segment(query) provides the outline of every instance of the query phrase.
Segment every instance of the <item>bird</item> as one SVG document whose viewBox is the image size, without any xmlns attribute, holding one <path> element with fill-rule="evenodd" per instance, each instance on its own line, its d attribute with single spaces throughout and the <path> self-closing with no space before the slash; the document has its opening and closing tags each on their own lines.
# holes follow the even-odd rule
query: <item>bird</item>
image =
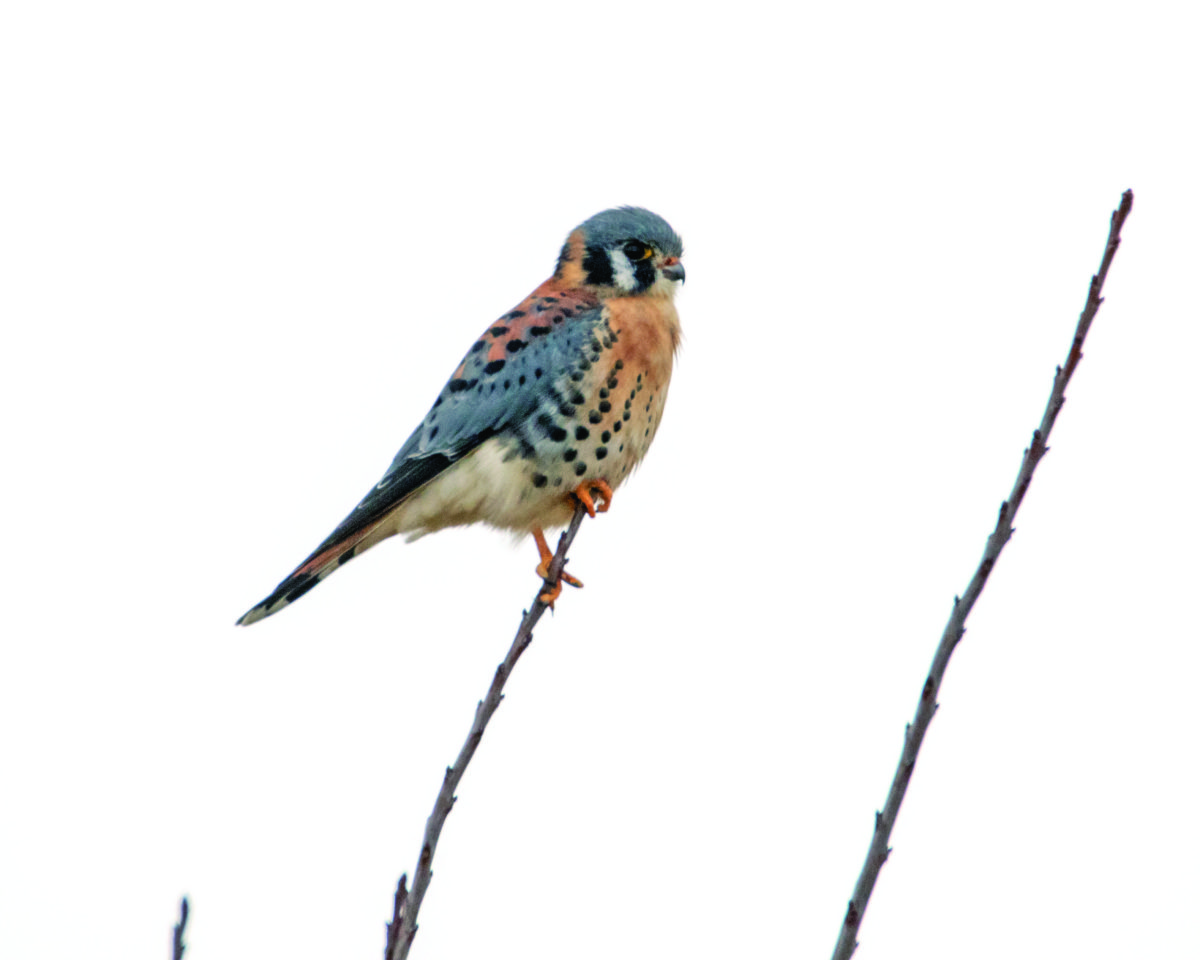
<svg viewBox="0 0 1200 960">
<path fill-rule="evenodd" d="M 566 526 L 579 502 L 591 517 L 610 508 L 614 493 L 644 457 L 659 428 L 681 333 L 673 296 L 685 278 L 682 239 L 663 218 L 642 207 L 623 206 L 599 212 L 568 233 L 552 275 L 515 307 L 502 315 L 473 343 L 424 418 L 396 454 L 386 472 L 335 530 L 263 600 L 236 621 L 247 626 L 284 609 L 349 561 L 383 540 L 401 533 L 410 541 L 441 529 L 478 523 L 533 537 L 540 557 L 536 572 L 546 583 L 539 599 L 552 606 L 565 582 L 576 587 L 583 583 L 565 573 L 551 582 L 545 530 Z"/>
</svg>

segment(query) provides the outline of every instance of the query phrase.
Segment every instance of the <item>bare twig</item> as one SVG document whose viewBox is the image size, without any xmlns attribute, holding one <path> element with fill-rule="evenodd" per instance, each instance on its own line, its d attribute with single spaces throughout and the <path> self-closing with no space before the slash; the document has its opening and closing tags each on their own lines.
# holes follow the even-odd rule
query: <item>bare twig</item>
<svg viewBox="0 0 1200 960">
<path fill-rule="evenodd" d="M 186 947 L 184 940 L 189 911 L 188 898 L 182 897 L 180 907 L 180 919 L 173 929 L 173 950 L 172 954 L 173 960 L 183 960 Z"/>
<path fill-rule="evenodd" d="M 1126 191 L 1117 210 L 1112 214 L 1109 234 L 1099 271 L 1092 279 L 1086 303 L 1080 317 L 1065 365 L 1057 368 L 1051 393 L 1041 422 L 1024 454 L 1016 480 L 1008 499 L 1001 504 L 997 523 L 987 542 L 983 556 L 962 598 L 957 597 L 921 692 L 914 720 L 907 726 L 902 754 L 882 812 L 876 813 L 873 837 L 844 919 L 833 955 L 834 960 L 849 960 L 857 946 L 856 936 L 880 869 L 890 853 L 888 841 L 911 776 L 925 732 L 937 708 L 937 694 L 951 654 L 964 633 L 966 619 L 985 585 L 1002 549 L 1014 532 L 1012 522 L 1027 491 L 1036 466 L 1047 451 L 1046 441 L 1064 402 L 1064 391 L 1082 356 L 1083 343 L 1102 300 L 1101 291 L 1120 241 L 1120 231 L 1132 207 L 1133 191 Z"/>
<path fill-rule="evenodd" d="M 454 792 L 479 744 L 489 720 L 502 700 L 503 687 L 519 658 L 532 641 L 532 631 L 548 606 L 541 599 L 542 587 L 524 616 L 508 653 L 496 672 L 485 699 L 478 704 L 473 724 L 453 766 L 447 768 L 442 785 L 427 823 L 420 855 L 411 891 L 407 889 L 407 875 L 401 875 L 396 894 L 392 921 L 388 925 L 384 960 L 405 960 L 417 930 L 417 916 L 432 875 L 431 864 L 444 823 L 455 802 Z M 549 568 L 546 585 L 557 583 L 566 563 L 566 556 L 586 513 L 582 504 L 578 504 L 567 530 L 561 535 L 557 549 Z"/>
</svg>

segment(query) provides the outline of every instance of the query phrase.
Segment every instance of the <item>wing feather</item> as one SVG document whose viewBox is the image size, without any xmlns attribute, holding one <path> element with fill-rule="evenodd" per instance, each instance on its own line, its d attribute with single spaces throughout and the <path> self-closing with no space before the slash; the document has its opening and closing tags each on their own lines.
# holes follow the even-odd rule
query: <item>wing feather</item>
<svg viewBox="0 0 1200 960">
<path fill-rule="evenodd" d="M 238 622 L 251 623 L 297 599 L 335 569 L 375 542 L 369 537 L 378 523 L 402 502 L 491 437 L 507 430 L 519 431 L 549 397 L 565 403 L 559 392 L 566 388 L 561 372 L 570 368 L 596 338 L 596 328 L 604 322 L 603 307 L 593 295 L 583 290 L 559 291 L 548 281 L 511 311 L 497 320 L 471 347 L 418 428 L 408 437 L 382 478 L 321 544 L 266 598 Z"/>
</svg>

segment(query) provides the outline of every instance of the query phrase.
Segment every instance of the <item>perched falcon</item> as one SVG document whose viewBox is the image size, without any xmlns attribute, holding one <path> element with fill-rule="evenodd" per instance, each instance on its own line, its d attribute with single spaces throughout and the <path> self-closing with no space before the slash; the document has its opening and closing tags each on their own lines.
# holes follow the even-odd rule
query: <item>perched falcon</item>
<svg viewBox="0 0 1200 960">
<path fill-rule="evenodd" d="M 384 476 L 321 545 L 267 597 L 237 621 L 247 626 L 286 607 L 351 559 L 384 539 L 403 532 L 411 540 L 442 528 L 482 522 L 498 529 L 533 533 L 542 560 L 536 571 L 545 579 L 551 555 L 542 530 L 566 525 L 580 500 L 591 515 L 609 508 L 613 493 L 646 454 L 659 425 L 681 331 L 672 296 L 684 278 L 681 239 L 662 218 L 644 208 L 624 207 L 600 212 L 569 233 L 552 276 L 488 328 L 471 347 L 422 422 L 399 450 Z M 549 586 L 541 599 L 551 603 L 561 591 L 561 582 Z"/>
</svg>

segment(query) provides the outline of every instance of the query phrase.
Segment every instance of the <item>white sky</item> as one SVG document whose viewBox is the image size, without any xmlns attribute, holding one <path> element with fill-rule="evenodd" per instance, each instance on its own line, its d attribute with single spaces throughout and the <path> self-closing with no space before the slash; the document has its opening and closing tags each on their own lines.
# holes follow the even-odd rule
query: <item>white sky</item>
<svg viewBox="0 0 1200 960">
<path fill-rule="evenodd" d="M 318 543 L 376 480 L 475 336 L 548 274 L 566 231 L 604 206 L 635 202 L 663 214 L 686 238 L 685 343 L 656 447 L 609 514 L 584 526 L 571 567 L 587 583 L 543 622 L 462 785 L 439 850 L 413 958 L 822 957 L 829 955 L 951 600 L 967 583 L 1064 355 L 1122 189 L 1137 195 L 1096 326 L 1017 527 L 955 657 L 861 936 L 860 957 L 1199 956 L 1197 500 L 1198 29 L 1190 4 L 604 4 L 238 3 L 9 4 L 0 16 L 0 397 L 5 411 L 0 689 L 0 957 L 165 958 L 180 894 L 193 898 L 189 959 L 379 957 L 397 875 L 412 870 L 435 791 L 536 587 L 533 546 L 479 528 L 378 547 L 282 614 L 246 631 L 232 624 Z"/>
</svg>

